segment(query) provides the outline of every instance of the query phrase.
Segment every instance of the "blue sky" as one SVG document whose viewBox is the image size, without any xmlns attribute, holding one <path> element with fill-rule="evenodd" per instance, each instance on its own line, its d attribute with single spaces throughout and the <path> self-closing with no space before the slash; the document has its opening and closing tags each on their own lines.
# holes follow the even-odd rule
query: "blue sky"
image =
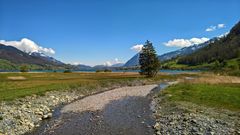
<svg viewBox="0 0 240 135">
<path fill-rule="evenodd" d="M 192 38 L 211 38 L 220 35 L 229 31 L 231 27 L 240 20 L 240 0 L 148 0 L 0 0 L 0 40 L 11 41 L 19 41 L 23 38 L 26 38 L 45 48 L 51 48 L 56 52 L 53 56 L 61 61 L 69 63 L 77 62 L 92 65 L 105 63 L 107 61 L 113 62 L 116 57 L 120 62 L 125 62 L 137 52 L 129 49 L 137 44 L 142 44 L 147 40 L 152 41 L 156 49 L 158 54 L 161 54 L 181 48 L 173 43 L 167 47 L 165 43 L 169 43 L 175 39 L 186 39 L 184 40 L 176 40 L 184 43 Z M 212 31 L 206 31 L 207 28 L 211 28 Z"/>
</svg>

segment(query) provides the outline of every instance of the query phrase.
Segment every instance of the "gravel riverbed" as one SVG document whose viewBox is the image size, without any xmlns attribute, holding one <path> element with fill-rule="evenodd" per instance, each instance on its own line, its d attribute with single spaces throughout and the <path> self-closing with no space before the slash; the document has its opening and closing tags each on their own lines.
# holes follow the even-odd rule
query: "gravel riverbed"
<svg viewBox="0 0 240 135">
<path fill-rule="evenodd" d="M 45 125 L 31 134 L 65 135 L 66 134 L 76 134 L 91 135 L 95 134 L 102 135 L 110 135 L 114 134 L 119 135 L 139 135 L 154 134 L 154 131 L 152 127 L 154 124 L 154 120 L 150 106 L 152 98 L 147 96 L 152 90 L 159 85 L 146 85 L 144 86 L 124 87 L 101 93 L 83 98 L 65 106 L 60 110 L 60 115 L 57 119 L 52 119 Z"/>
</svg>

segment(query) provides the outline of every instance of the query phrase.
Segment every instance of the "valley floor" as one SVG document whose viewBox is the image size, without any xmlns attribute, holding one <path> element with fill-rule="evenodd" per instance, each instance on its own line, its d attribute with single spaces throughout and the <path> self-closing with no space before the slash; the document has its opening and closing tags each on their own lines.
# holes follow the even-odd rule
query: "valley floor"
<svg viewBox="0 0 240 135">
<path fill-rule="evenodd" d="M 116 88 L 127 86 L 136 86 L 150 84 L 154 84 L 159 83 L 164 81 L 173 80 L 184 77 L 186 75 L 160 75 L 155 78 L 150 78 L 152 79 L 142 77 L 136 73 L 1 73 L 0 76 L 0 134 L 23 134 L 32 130 L 37 127 L 39 127 L 43 120 L 53 117 L 53 112 L 56 107 L 72 102 L 80 98 L 97 93 L 109 90 Z"/>
<path fill-rule="evenodd" d="M 110 122 L 117 122 L 126 115 L 131 116 L 122 123 L 126 123 L 133 118 L 137 130 L 138 124 L 142 125 L 146 124 L 146 134 L 152 134 L 153 132 L 157 134 L 240 134 L 239 128 L 240 126 L 240 77 L 220 76 L 211 73 L 183 74 L 173 75 L 161 74 L 154 78 L 144 78 L 135 73 L 42 73 L 2 73 L 0 85 L 0 134 L 23 134 L 37 128 L 41 132 L 35 131 L 40 134 L 43 130 L 41 125 L 49 126 L 51 121 L 56 122 L 57 117 L 65 111 L 69 111 L 73 112 L 80 109 L 86 109 L 90 107 L 90 113 L 79 114 L 77 113 L 66 113 L 63 118 L 67 118 L 63 125 L 67 129 L 68 125 L 77 127 L 81 126 L 81 122 L 75 121 L 71 122 L 71 120 L 77 120 L 77 118 L 87 118 L 84 120 L 90 120 L 88 124 L 91 127 L 96 128 L 96 131 L 103 129 L 104 123 L 101 123 L 103 119 L 102 115 L 111 116 Z M 152 89 L 146 89 L 141 92 L 141 88 L 148 87 L 149 84 L 159 84 L 165 82 L 174 82 L 179 82 L 174 84 L 159 92 L 154 96 L 153 105 L 155 106 L 154 115 L 156 119 L 156 123 L 151 121 L 152 117 L 149 110 L 150 98 L 145 96 Z M 124 95 L 124 90 L 116 91 L 114 90 L 103 93 L 109 93 L 109 96 L 87 96 L 116 88 L 130 86 L 141 86 L 141 87 L 132 88 L 135 94 L 126 92 Z M 96 111 L 102 108 L 91 111 L 94 107 L 101 106 L 102 101 L 104 103 L 102 106 L 104 111 Z M 132 106 L 136 110 L 128 111 L 124 110 L 130 110 L 126 106 Z M 145 99 L 138 100 L 143 91 Z M 138 115 L 138 112 L 148 112 L 147 115 Z M 58 107 L 63 108 L 62 111 L 56 111 Z M 113 100 L 111 94 L 118 96 Z M 91 125 L 91 122 L 97 122 L 95 126 Z M 93 103 L 91 106 L 80 106 Z M 109 107 L 103 106 L 109 103 Z M 84 131 L 88 131 L 88 128 L 84 128 Z M 115 113 L 120 115 L 109 115 Z M 46 133 L 52 134 L 51 131 Z M 119 100 L 123 98 L 127 100 Z M 120 101 L 115 103 L 114 101 Z M 110 129 L 109 133 L 112 133 Z"/>
</svg>

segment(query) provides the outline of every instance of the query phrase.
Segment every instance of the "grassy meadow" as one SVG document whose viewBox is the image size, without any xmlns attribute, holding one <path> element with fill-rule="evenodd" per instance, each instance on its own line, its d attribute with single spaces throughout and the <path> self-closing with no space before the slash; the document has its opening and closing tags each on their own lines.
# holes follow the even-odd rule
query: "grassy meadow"
<svg viewBox="0 0 240 135">
<path fill-rule="evenodd" d="M 93 90 L 98 88 L 109 87 L 116 85 L 131 85 L 131 82 L 138 80 L 143 81 L 146 83 L 155 83 L 161 81 L 165 79 L 170 80 L 185 76 L 186 75 L 159 75 L 154 78 L 145 78 L 141 76 L 137 73 L 0 73 L 0 101 L 5 100 L 12 100 L 17 98 L 26 96 L 34 94 L 39 94 L 39 95 L 43 94 L 47 91 L 80 89 L 78 90 Z"/>
<path fill-rule="evenodd" d="M 177 84 L 169 87 L 165 90 L 160 93 L 160 96 L 164 95 L 167 97 L 167 101 L 172 102 L 188 102 L 193 103 L 198 105 L 202 105 L 208 107 L 219 109 L 226 109 L 234 111 L 240 111 L 240 79 L 239 77 L 227 76 L 220 76 L 212 74 L 203 74 L 197 78 L 193 80 L 184 80 Z"/>
<path fill-rule="evenodd" d="M 0 73 L 0 101 L 7 100 L 11 100 L 22 97 L 31 95 L 33 94 L 44 95 L 45 92 L 50 91 L 73 90 L 78 90 L 84 92 L 95 91 L 93 90 L 104 88 L 109 88 L 115 85 L 122 86 L 131 85 L 135 82 L 143 82 L 144 84 L 148 84 L 159 83 L 163 81 L 176 80 L 184 80 L 185 77 L 197 77 L 197 79 L 191 80 L 180 81 L 180 83 L 169 87 L 160 94 L 172 95 L 169 97 L 169 101 L 185 101 L 190 102 L 201 105 L 213 107 L 240 111 L 240 81 L 239 77 L 221 76 L 205 74 L 180 74 L 174 75 L 160 74 L 153 78 L 146 78 L 141 76 L 137 73 Z"/>
<path fill-rule="evenodd" d="M 172 101 L 185 101 L 194 103 L 200 105 L 202 105 L 215 108 L 226 109 L 237 111 L 240 111 L 240 84 L 197 84 L 181 83 L 176 85 L 168 87 L 165 94 L 168 94 L 173 95 L 168 98 Z"/>
</svg>

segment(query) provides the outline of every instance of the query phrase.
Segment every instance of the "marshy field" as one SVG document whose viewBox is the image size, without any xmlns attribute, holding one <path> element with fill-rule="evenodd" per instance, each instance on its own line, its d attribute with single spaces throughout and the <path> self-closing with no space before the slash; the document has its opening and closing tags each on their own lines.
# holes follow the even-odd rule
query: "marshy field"
<svg viewBox="0 0 240 135">
<path fill-rule="evenodd" d="M 33 135 L 32 131 L 38 129 L 38 133 L 62 132 L 69 133 L 66 128 L 61 127 L 61 122 L 58 129 L 54 129 L 55 125 L 47 130 L 42 122 L 55 116 L 55 110 L 59 105 L 76 104 L 86 97 L 92 95 L 91 99 L 95 99 L 95 102 L 102 102 L 101 98 L 95 98 L 94 95 L 106 91 L 109 93 L 114 93 L 114 89 L 128 87 L 129 97 L 131 94 L 131 87 L 140 85 L 139 90 L 145 91 L 143 85 L 152 85 L 167 84 L 167 87 L 162 90 L 155 92 L 151 100 L 154 104 L 155 111 L 153 111 L 153 116 L 155 120 L 155 124 L 146 126 L 146 128 L 153 128 L 154 134 L 162 134 L 166 133 L 173 134 L 196 134 L 200 133 L 213 134 L 238 134 L 240 125 L 239 121 L 240 103 L 240 77 L 218 75 L 211 73 L 189 73 L 173 74 L 161 73 L 153 78 L 147 78 L 136 73 L 84 73 L 0 73 L 0 100 L 1 104 L 0 113 L 0 134 L 23 134 L 29 132 Z M 133 121 L 140 123 L 148 123 L 137 119 L 149 118 L 144 112 L 150 112 L 143 109 L 141 115 L 138 107 L 148 103 L 149 100 L 130 99 L 118 98 L 115 102 L 124 100 L 124 105 L 128 106 L 132 106 L 128 117 L 134 118 Z M 99 112 L 87 112 L 87 114 L 77 115 L 77 118 L 87 118 L 89 114 L 93 115 L 91 119 L 99 124 L 107 118 L 101 119 L 107 108 Z M 116 106 L 111 104 L 111 114 L 122 110 L 126 106 L 121 106 L 116 110 Z M 76 118 L 76 114 L 71 115 L 74 121 Z M 111 129 L 111 133 L 115 133 L 116 130 Z M 110 101 L 109 96 L 104 97 Z M 98 128 L 102 130 L 109 127 Z M 135 102 L 140 104 L 128 104 Z M 53 118 L 53 124 L 57 120 Z M 125 110 L 126 112 L 120 114 L 124 114 L 130 110 Z M 136 92 L 138 88 L 133 88 Z M 92 121 L 87 122 L 91 125 Z M 99 132 L 96 128 L 95 133 Z M 71 117 L 65 114 L 63 120 L 65 116 Z M 135 107 L 136 112 L 133 112 Z M 136 128 L 132 131 L 138 130 Z M 70 125 L 69 127 L 75 128 Z"/>
<path fill-rule="evenodd" d="M 21 97 L 28 96 L 33 94 L 37 94 L 39 95 L 43 94 L 48 91 L 58 91 L 78 89 L 80 90 L 86 89 L 90 90 L 99 88 L 104 87 L 108 87 L 116 85 L 133 85 L 133 81 L 137 82 L 138 81 L 144 83 L 151 83 L 163 81 L 164 79 L 171 80 L 175 79 L 179 77 L 183 77 L 185 75 L 160 75 L 154 78 L 145 78 L 137 73 L 0 73 L 0 100 L 12 100 Z"/>
</svg>

